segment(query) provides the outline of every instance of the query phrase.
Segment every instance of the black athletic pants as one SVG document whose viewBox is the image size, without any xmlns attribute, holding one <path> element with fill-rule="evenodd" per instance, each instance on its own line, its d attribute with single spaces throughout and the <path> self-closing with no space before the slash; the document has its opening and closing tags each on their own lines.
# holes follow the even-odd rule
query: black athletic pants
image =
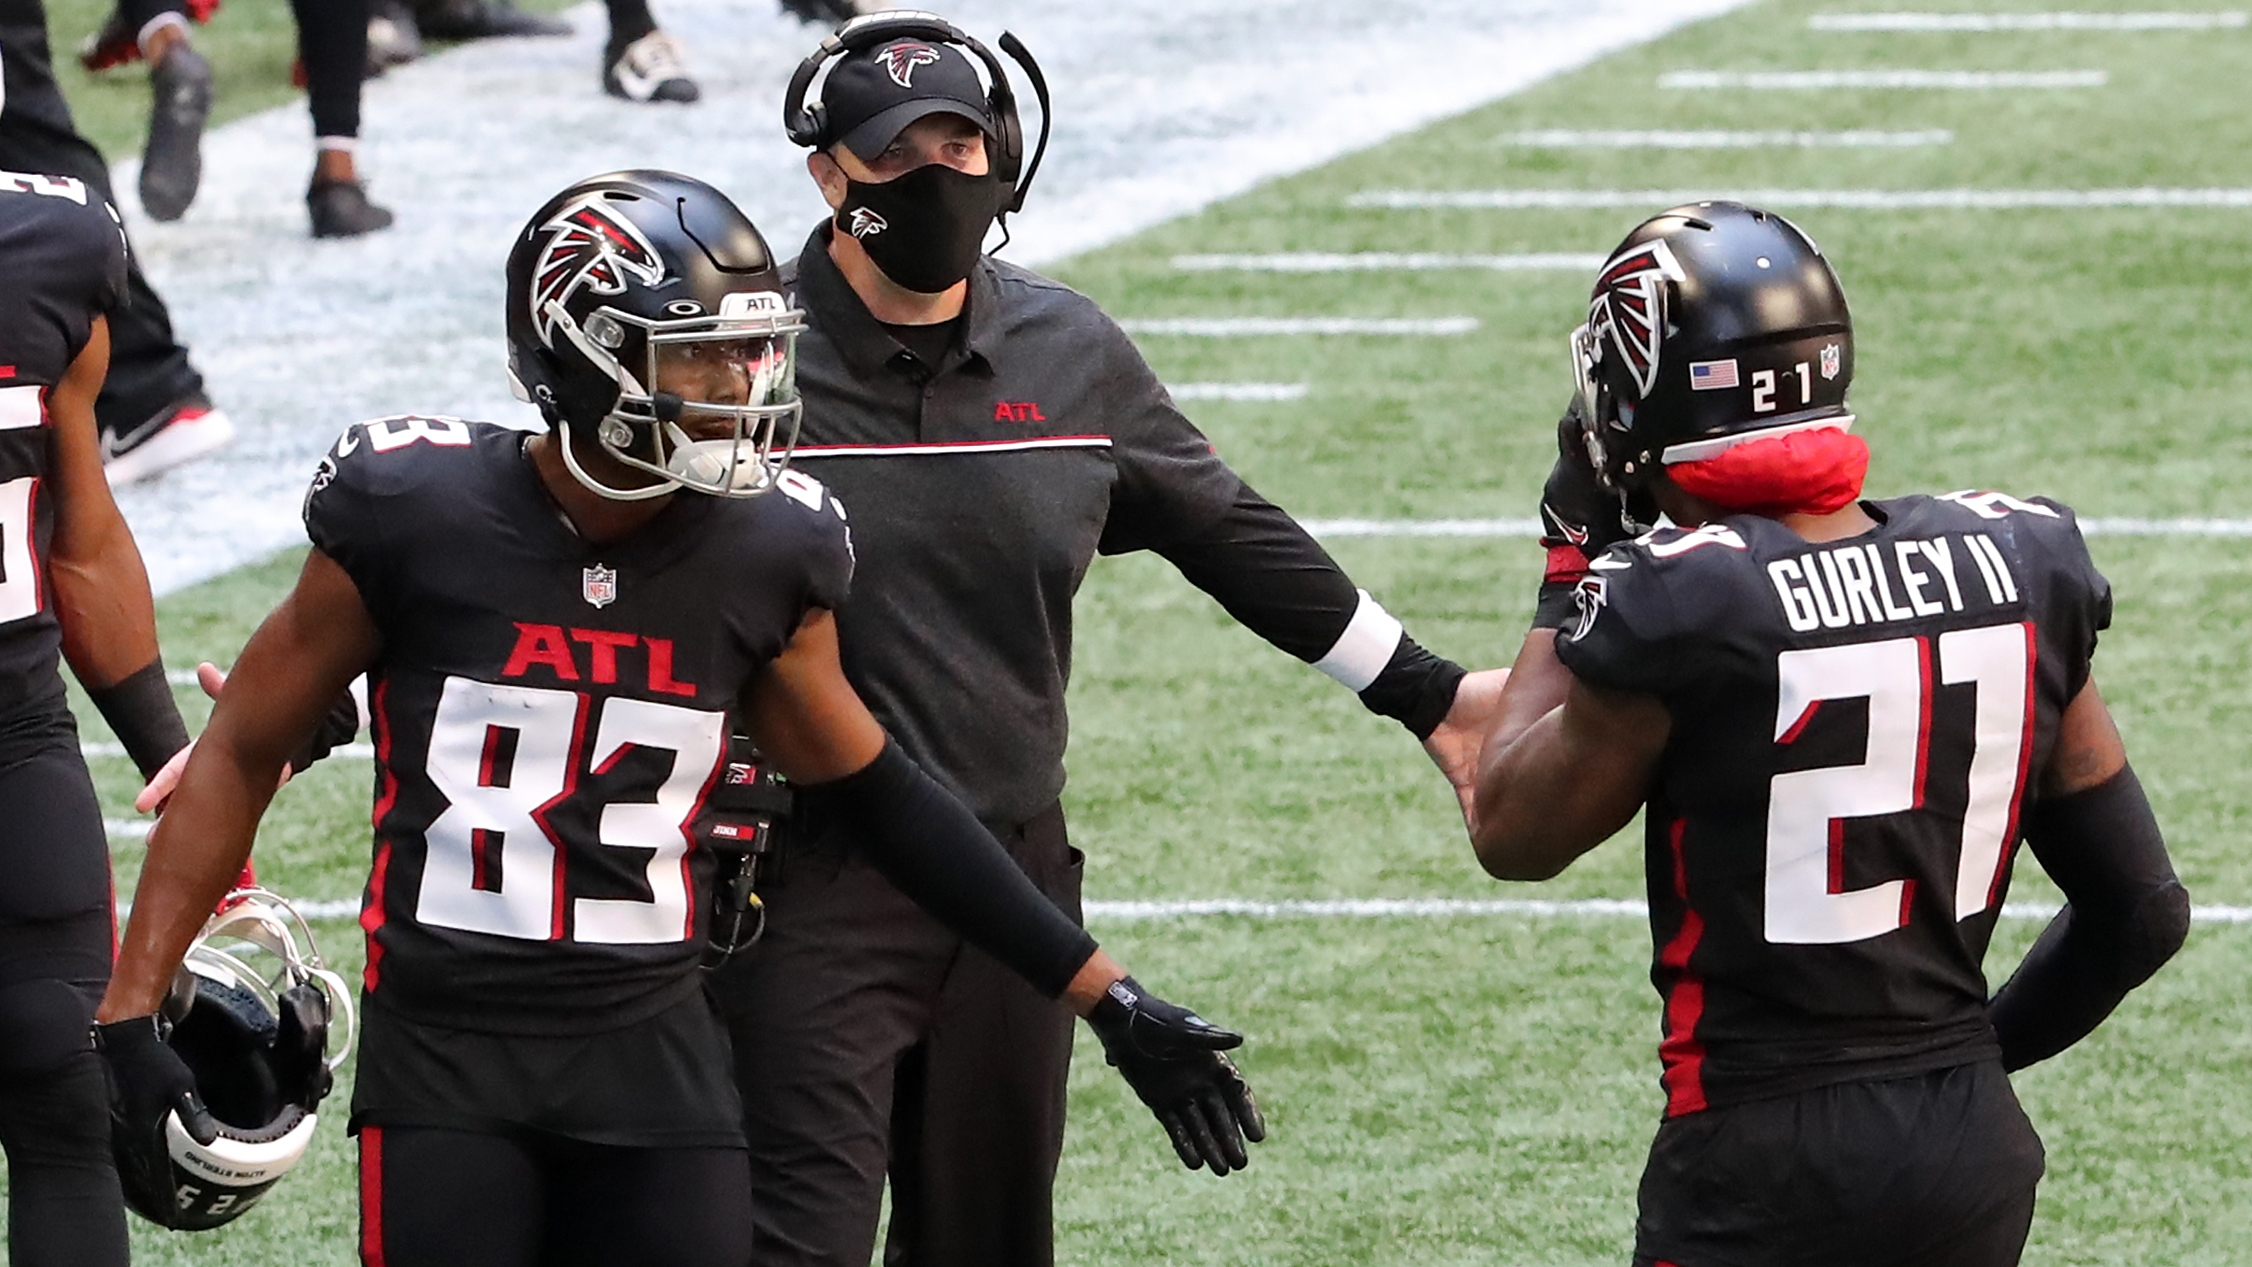
<svg viewBox="0 0 2252 1267">
<path fill-rule="evenodd" d="M 1988 1061 L 1883 1081 L 1853 1082 L 1671 1118 L 1659 1129 L 1641 1185 L 1635 1267 L 2014 1267 L 2027 1237 L 2044 1160 L 2041 1145 L 1998 1062 Z"/>
<path fill-rule="evenodd" d="M 370 0 L 290 0 L 297 29 L 299 53 L 304 69 L 315 138 L 355 138 L 359 135 L 361 95 L 367 60 L 367 30 L 370 14 Z"/>
<path fill-rule="evenodd" d="M 361 1184 L 361 1263 L 368 1267 L 744 1267 L 750 1261 L 749 1178 L 743 1152 L 734 1148 L 648 1148 L 593 1144 L 535 1133 L 364 1126 L 358 1132 Z"/>
<path fill-rule="evenodd" d="M 92 144 L 78 134 L 52 70 L 43 0 L 0 0 L 0 73 L 5 75 L 5 104 L 0 110 L 0 169 L 78 178 L 115 206 L 106 162 Z M 174 335 L 165 305 L 149 285 L 136 260 L 130 262 L 128 301 L 110 315 L 112 346 L 109 375 L 96 404 L 97 417 L 105 433 L 129 434 L 175 403 L 202 390 L 203 381 Z"/>
<path fill-rule="evenodd" d="M 967 946 L 833 838 L 787 858 L 779 880 L 761 887 L 769 922 L 760 944 L 714 974 L 710 985 L 730 1028 L 752 1160 L 758 1267 L 864 1267 L 870 1260 L 887 1170 L 893 1191 L 885 1262 L 920 1267 L 1043 1267 L 1053 1261 L 1051 1194 L 1063 1136 L 1066 1080 L 1075 1018 L 989 957 Z M 1000 838 L 1035 883 L 1075 919 L 1080 911 L 1081 858 L 1068 844 L 1060 806 Z"/>
<path fill-rule="evenodd" d="M 99 809 L 73 730 L 64 726 L 56 742 L 0 769 L 0 1140 L 8 1165 L 8 1260 L 18 1267 L 123 1267 L 127 1262 L 125 1212 L 112 1157 L 105 1076 L 87 1037 L 93 1009 L 108 979 L 113 948 L 107 844 Z"/>
</svg>

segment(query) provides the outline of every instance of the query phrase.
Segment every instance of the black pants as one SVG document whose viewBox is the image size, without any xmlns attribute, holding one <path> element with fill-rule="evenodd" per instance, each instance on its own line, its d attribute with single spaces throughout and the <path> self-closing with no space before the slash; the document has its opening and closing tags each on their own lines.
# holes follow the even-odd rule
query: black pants
<svg viewBox="0 0 2252 1267">
<path fill-rule="evenodd" d="M 95 147 L 77 132 L 52 70 L 45 12 L 41 0 L 0 0 L 0 73 L 5 75 L 5 104 L 0 110 L 0 169 L 75 177 L 115 205 L 106 163 Z M 127 302 L 110 315 L 112 346 L 109 375 L 96 404 L 97 419 L 105 433 L 128 434 L 176 402 L 201 391 L 204 383 L 175 337 L 165 305 L 149 285 L 136 260 L 130 262 Z"/>
<path fill-rule="evenodd" d="M 1982 1062 L 1887 1081 L 1846 1083 L 1670 1119 L 1659 1129 L 1641 1185 L 1635 1262 L 1638 1267 L 1782 1267 L 1813 1263 L 1836 1267 L 2010 1267 L 2018 1262 L 2029 1229 L 2044 1153 L 1998 1062 Z"/>
<path fill-rule="evenodd" d="M 366 1267 L 742 1267 L 750 1258 L 750 1183 L 742 1151 L 736 1148 L 643 1148 L 593 1144 L 535 1133 L 365 1126 L 358 1133 L 361 1176 L 361 1262 Z"/>
<path fill-rule="evenodd" d="M 111 1153 L 106 1084 L 86 1036 L 95 1005 L 108 979 L 113 948 L 106 835 L 73 730 L 62 739 L 0 769 L 0 1141 L 8 1160 L 9 1260 L 18 1267 L 122 1267 L 128 1261 L 124 1207 Z"/>
<path fill-rule="evenodd" d="M 1075 1017 L 990 958 L 964 944 L 833 839 L 816 852 L 791 855 L 779 881 L 762 888 L 769 922 L 761 943 L 713 975 L 711 986 L 731 1029 L 757 1197 L 755 1259 L 760 1266 L 864 1267 L 870 1261 L 887 1167 L 893 1194 L 886 1263 L 918 1266 L 1043 1267 L 1053 1261 L 1051 1194 L 1063 1136 L 1065 1091 Z M 1082 871 L 1057 807 L 1001 839 L 1036 885 L 1077 918 Z"/>
</svg>

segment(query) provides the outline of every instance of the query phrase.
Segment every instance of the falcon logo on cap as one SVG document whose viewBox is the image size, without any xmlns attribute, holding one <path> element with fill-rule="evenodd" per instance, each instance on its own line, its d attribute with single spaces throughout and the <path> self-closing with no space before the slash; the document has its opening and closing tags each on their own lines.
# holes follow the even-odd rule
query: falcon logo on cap
<svg viewBox="0 0 2252 1267">
<path fill-rule="evenodd" d="M 916 67 L 938 64 L 941 60 L 940 52 L 929 45 L 910 42 L 898 42 L 887 47 L 878 54 L 876 60 L 883 65 L 893 82 L 903 89 L 912 89 L 912 78 Z"/>
</svg>

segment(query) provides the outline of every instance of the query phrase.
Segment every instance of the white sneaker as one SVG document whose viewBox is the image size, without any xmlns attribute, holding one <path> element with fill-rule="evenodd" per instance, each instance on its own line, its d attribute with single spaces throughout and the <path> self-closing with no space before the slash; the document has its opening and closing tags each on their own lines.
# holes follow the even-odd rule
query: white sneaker
<svg viewBox="0 0 2252 1267">
<path fill-rule="evenodd" d="M 106 478 L 112 488 L 144 479 L 222 448 L 233 441 L 237 431 L 228 416 L 204 402 L 196 396 L 123 438 L 105 430 L 100 437 Z"/>
<path fill-rule="evenodd" d="M 666 102 L 689 103 L 700 99 L 700 88 L 686 75 L 679 45 L 670 35 L 660 30 L 653 30 L 620 49 L 612 46 L 603 78 L 604 89 L 611 95 L 633 102 Z"/>
</svg>

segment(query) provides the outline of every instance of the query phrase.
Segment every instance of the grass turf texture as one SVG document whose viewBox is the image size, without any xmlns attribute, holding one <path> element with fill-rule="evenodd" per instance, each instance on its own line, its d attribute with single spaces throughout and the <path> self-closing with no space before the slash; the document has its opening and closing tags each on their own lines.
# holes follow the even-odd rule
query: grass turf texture
<svg viewBox="0 0 2252 1267">
<path fill-rule="evenodd" d="M 1690 29 L 1516 97 L 1161 227 L 1058 270 L 1119 315 L 1476 315 L 1483 329 L 1458 340 L 1144 340 L 1168 380 L 1308 381 L 1303 402 L 1190 406 L 1230 460 L 1263 490 L 1305 516 L 1523 516 L 1531 511 L 1563 391 L 1562 335 L 1581 315 L 1587 278 L 1571 275 L 1414 274 L 1289 277 L 1174 273 L 1172 253 L 1244 250 L 1605 251 L 1638 217 L 1632 212 L 1381 212 L 1343 206 L 1361 188 L 2092 187 L 2252 184 L 2252 122 L 2230 103 L 2252 67 L 2248 33 L 1960 36 L 1813 34 L 1806 4 L 1764 4 Z M 1162 921 L 1097 927 L 1146 980 L 1253 1034 L 1246 1060 L 1276 1130 L 1247 1173 L 1219 1182 L 1178 1171 L 1147 1115 L 1083 1048 L 1060 1197 L 1060 1258 L 1071 1263 L 1620 1263 L 1629 1244 L 1635 1175 L 1658 1108 L 1647 932 L 1632 919 Z M 2091 515 L 2231 515 L 2252 453 L 2233 412 L 2247 385 L 2239 332 L 2252 322 L 2242 211 L 1828 212 L 1798 216 L 1839 263 L 1859 321 L 1856 403 L 1876 451 L 1872 493 L 1983 485 L 2061 496 Z M 1081 596 L 1070 805 L 1095 897 L 1634 896 L 1641 886 L 1631 833 L 1542 888 L 1491 885 L 1476 872 L 1435 777 L 1395 729 L 1240 629 L 1151 558 L 1100 565 Z M 2051 1152 L 2029 1263 L 2221 1264 L 2251 1239 L 2252 1093 L 2241 1007 L 2252 928 L 2199 925 L 2182 957 L 2085 1044 L 2016 1080 Z M 2120 597 L 2097 667 L 2191 889 L 2203 903 L 2252 903 L 2252 868 L 2243 855 L 2252 548 L 2245 542 L 2103 538 L 2094 546 Z M 1338 558 L 1435 649 L 1481 664 L 1515 650 L 1537 560 L 1528 542 L 1337 542 Z M 353 1182 L 342 1140 L 329 1138 L 311 1164 L 232 1231 L 194 1239 L 137 1231 L 140 1261 L 263 1264 L 348 1262 Z M 328 899 L 355 893 L 364 870 L 367 766 L 338 760 L 282 793 L 260 849 L 262 874 L 291 893 Z M 2108 69 L 2108 89 L 2033 94 L 1659 92 L 1663 70 L 1810 68 Z M 1953 128 L 1954 147 L 1903 151 L 1534 152 L 1496 143 L 1521 128 Z M 289 556 L 166 600 L 162 618 L 170 663 L 230 655 L 295 570 Z M 1997 980 L 2038 929 L 2012 921 L 1996 940 Z M 125 813 L 130 771 L 97 762 L 106 805 Z M 328 925 L 331 957 L 357 962 L 351 928 Z M 2012 896 L 2054 896 L 2028 862 Z M 120 845 L 120 884 L 128 891 L 138 849 Z"/>
</svg>

